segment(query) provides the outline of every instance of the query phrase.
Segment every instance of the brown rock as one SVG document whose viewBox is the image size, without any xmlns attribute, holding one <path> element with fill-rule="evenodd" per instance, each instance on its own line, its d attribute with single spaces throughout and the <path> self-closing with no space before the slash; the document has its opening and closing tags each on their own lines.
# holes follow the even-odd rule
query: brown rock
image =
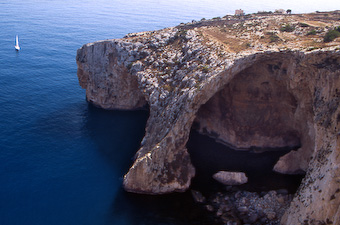
<svg viewBox="0 0 340 225">
<path fill-rule="evenodd" d="M 301 150 L 300 152 L 296 151 L 292 151 L 281 157 L 274 167 L 273 170 L 276 172 L 288 174 L 298 174 L 303 173 L 303 170 L 300 168 L 303 166 L 301 166 L 303 158 L 302 159 L 303 155 L 301 154 Z M 302 167 L 305 168 L 309 165 L 306 165 Z"/>
</svg>

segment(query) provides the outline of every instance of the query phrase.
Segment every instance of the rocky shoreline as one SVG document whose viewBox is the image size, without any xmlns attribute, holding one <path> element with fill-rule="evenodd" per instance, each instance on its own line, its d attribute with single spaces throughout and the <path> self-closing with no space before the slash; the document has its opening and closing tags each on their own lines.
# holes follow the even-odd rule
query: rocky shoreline
<svg viewBox="0 0 340 225">
<path fill-rule="evenodd" d="M 191 131 L 187 147 L 193 163 L 196 169 L 196 175 L 192 182 L 190 191 L 193 198 L 202 208 L 214 215 L 217 224 L 278 224 L 285 211 L 291 202 L 301 180 L 304 175 L 283 175 L 272 171 L 273 166 L 280 156 L 285 154 L 282 149 L 278 149 L 274 152 L 270 152 L 256 149 L 262 153 L 254 153 L 240 152 L 215 141 L 213 138 L 204 136 L 195 131 Z M 209 156 L 204 154 L 208 145 L 210 149 Z M 240 171 L 244 172 L 226 172 L 223 170 Z"/>
<path fill-rule="evenodd" d="M 235 187 L 227 186 L 225 192 L 218 192 L 209 196 L 208 198 L 204 197 L 202 193 L 192 190 L 192 195 L 196 202 L 200 204 L 209 211 L 215 214 L 216 218 L 224 224 L 231 225 L 251 224 L 260 225 L 278 225 L 285 211 L 289 206 L 293 198 L 293 195 L 288 193 L 288 191 L 284 189 L 273 191 L 257 193 L 239 190 Z"/>
</svg>

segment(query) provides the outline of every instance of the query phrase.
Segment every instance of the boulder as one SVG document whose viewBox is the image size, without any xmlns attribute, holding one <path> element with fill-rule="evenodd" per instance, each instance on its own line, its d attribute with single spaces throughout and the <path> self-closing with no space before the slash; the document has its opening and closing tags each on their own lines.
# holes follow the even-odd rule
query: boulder
<svg viewBox="0 0 340 225">
<path fill-rule="evenodd" d="M 195 202 L 200 203 L 205 203 L 206 201 L 206 199 L 201 192 L 195 190 L 191 190 L 191 193 L 193 197 Z"/>
<path fill-rule="evenodd" d="M 225 185 L 239 185 L 244 184 L 248 182 L 248 179 L 244 172 L 235 172 L 219 171 L 213 175 L 213 178 L 219 182 Z"/>
</svg>

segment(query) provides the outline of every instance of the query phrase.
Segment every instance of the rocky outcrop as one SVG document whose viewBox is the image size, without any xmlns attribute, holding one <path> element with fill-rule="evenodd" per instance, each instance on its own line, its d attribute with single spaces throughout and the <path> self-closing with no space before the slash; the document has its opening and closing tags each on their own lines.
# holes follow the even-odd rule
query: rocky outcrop
<svg viewBox="0 0 340 225">
<path fill-rule="evenodd" d="M 143 52 L 133 51 L 139 47 L 125 42 L 104 41 L 86 45 L 82 48 L 78 50 L 77 55 L 78 74 L 79 82 L 82 88 L 86 89 L 86 96 L 88 101 L 99 107 L 107 109 L 112 109 L 129 110 L 133 108 L 141 108 L 147 103 L 142 93 L 138 88 L 138 83 L 136 78 L 131 76 L 129 71 L 127 68 L 132 61 L 143 57 Z"/>
<path fill-rule="evenodd" d="M 223 171 L 219 171 L 213 175 L 213 178 L 219 182 L 225 185 L 239 185 L 244 184 L 248 182 L 248 179 L 245 173 L 241 172 L 233 172 Z"/>
<path fill-rule="evenodd" d="M 128 191 L 139 193 L 158 194 L 187 190 L 195 171 L 186 148 L 190 130 L 194 121 L 200 124 L 200 131 L 237 148 L 264 147 L 300 146 L 299 150 L 290 152 L 279 160 L 274 169 L 283 173 L 296 173 L 307 171 L 306 176 L 290 207 L 281 221 L 285 224 L 314 223 L 331 221 L 335 224 L 339 223 L 340 213 L 339 181 L 340 155 L 339 145 L 340 99 L 340 57 L 339 46 L 336 41 L 332 46 L 322 46 L 317 50 L 311 50 L 311 44 L 304 45 L 294 42 L 299 48 L 291 49 L 293 43 L 284 32 L 281 33 L 271 25 L 261 26 L 261 21 L 271 21 L 267 18 L 256 18 L 259 28 L 249 29 L 250 37 L 267 33 L 266 29 L 273 29 L 283 41 L 262 43 L 267 37 L 252 40 L 254 44 L 251 48 L 235 49 L 225 41 L 221 42 L 220 31 L 211 28 L 195 26 L 170 28 L 158 31 L 131 34 L 122 39 L 97 42 L 85 45 L 77 52 L 78 75 L 81 86 L 86 89 L 87 100 L 96 105 L 108 109 L 136 109 L 148 104 L 150 108 L 150 116 L 147 123 L 145 136 L 137 153 L 134 163 L 124 178 L 123 187 Z M 231 27 L 235 30 L 251 26 L 250 20 L 242 23 L 236 21 L 227 20 L 217 23 L 224 29 Z M 296 23 L 298 28 L 294 34 L 298 38 L 306 38 L 306 29 Z M 283 25 L 285 17 L 278 16 L 274 22 Z M 328 28 L 320 28 L 320 34 L 325 33 Z M 247 40 L 247 35 L 243 34 L 238 38 Z M 328 207 L 320 208 L 320 204 Z"/>
</svg>

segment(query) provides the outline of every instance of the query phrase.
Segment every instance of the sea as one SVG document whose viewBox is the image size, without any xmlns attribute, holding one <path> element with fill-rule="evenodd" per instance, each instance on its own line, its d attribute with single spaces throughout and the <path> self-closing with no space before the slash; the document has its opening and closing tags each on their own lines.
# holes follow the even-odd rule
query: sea
<svg viewBox="0 0 340 225">
<path fill-rule="evenodd" d="M 108 111 L 91 106 L 85 99 L 85 91 L 79 86 L 77 77 L 76 52 L 83 44 L 106 39 L 121 38 L 128 33 L 160 29 L 204 18 L 222 17 L 234 13 L 235 9 L 243 9 L 247 14 L 259 11 L 273 11 L 278 8 L 291 9 L 293 13 L 299 13 L 340 9 L 339 1 L 299 1 L 291 0 L 281 1 L 261 0 L 257 1 L 207 0 L 33 0 L 0 0 L 0 225 L 93 225 L 214 224 L 214 218 L 201 207 L 195 204 L 188 193 L 159 196 L 148 196 L 126 193 L 122 188 L 122 180 L 133 160 L 134 155 L 144 134 L 148 111 Z M 18 53 L 14 48 L 16 34 L 18 35 L 21 49 Z"/>
</svg>

